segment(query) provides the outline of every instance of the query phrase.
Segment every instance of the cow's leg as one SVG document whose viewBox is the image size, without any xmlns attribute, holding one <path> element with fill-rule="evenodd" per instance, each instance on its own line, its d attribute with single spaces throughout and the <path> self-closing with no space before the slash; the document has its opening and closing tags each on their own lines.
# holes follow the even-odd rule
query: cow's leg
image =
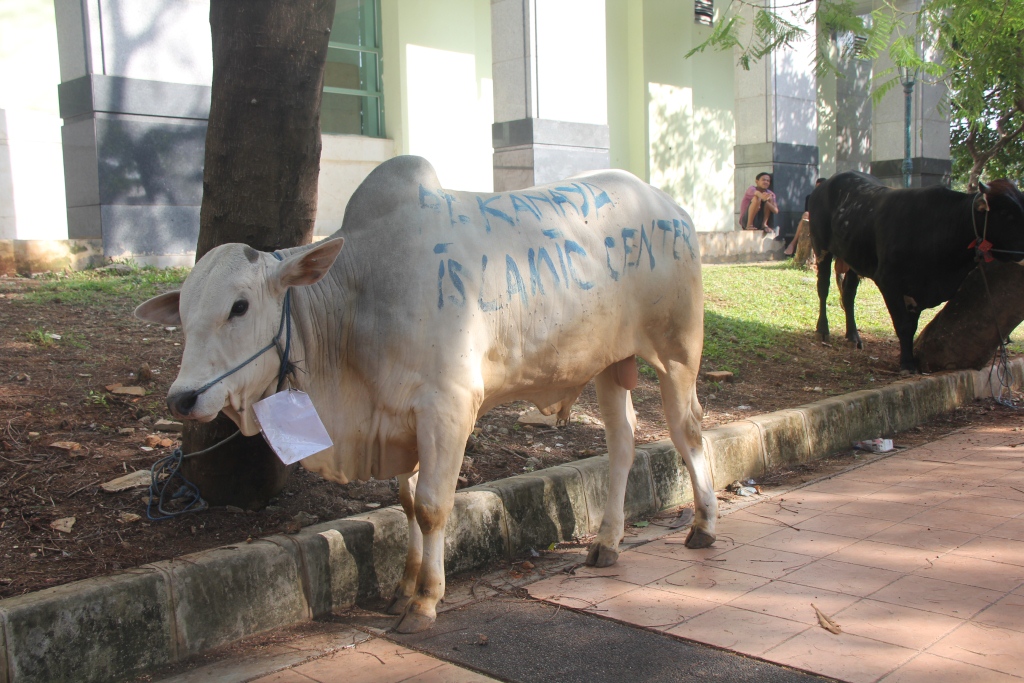
<svg viewBox="0 0 1024 683">
<path fill-rule="evenodd" d="M 821 341 L 829 341 L 829 327 L 826 309 L 827 300 L 830 284 L 833 255 L 825 250 L 817 254 L 817 289 L 819 301 L 819 315 L 816 330 L 816 334 Z"/>
<path fill-rule="evenodd" d="M 689 548 L 703 548 L 712 545 L 716 539 L 715 528 L 718 515 L 718 507 L 711 474 L 710 463 L 704 452 L 701 431 L 702 409 L 697 398 L 695 370 L 675 361 L 668 361 L 665 373 L 658 373 L 666 419 L 672 440 L 678 452 L 682 455 L 692 483 L 695 506 L 695 518 L 685 542 Z"/>
<path fill-rule="evenodd" d="M 913 353 L 913 344 L 920 317 L 920 310 L 913 299 L 897 295 L 887 295 L 888 288 L 882 292 L 884 300 L 893 322 L 895 331 L 900 343 L 900 365 L 901 373 L 917 374 L 918 370 Z"/>
<path fill-rule="evenodd" d="M 586 564 L 599 567 L 609 566 L 617 560 L 619 553 L 618 548 L 624 532 L 624 502 L 627 479 L 635 456 L 634 437 L 636 418 L 630 394 L 617 380 L 616 366 L 612 365 L 600 373 L 595 379 L 596 392 L 606 432 L 606 440 L 609 451 L 610 475 L 606 504 L 601 524 L 595 540 L 589 549 Z"/>
<path fill-rule="evenodd" d="M 414 500 L 418 476 L 417 472 L 399 476 L 399 499 L 408 519 L 409 529 L 409 537 L 406 563 L 403 576 L 399 583 L 392 601 L 388 609 L 388 613 L 398 615 L 404 613 L 415 591 L 418 577 L 421 568 L 423 553 L 423 536 L 415 516 Z"/>
<path fill-rule="evenodd" d="M 445 388 L 446 401 L 438 405 L 430 405 L 416 413 L 417 427 L 417 445 L 420 467 L 414 498 L 414 516 L 422 535 L 422 560 L 414 591 L 396 628 L 399 633 L 415 633 L 429 628 L 436 620 L 436 605 L 443 598 L 445 587 L 444 560 L 444 530 L 453 506 L 457 481 L 466 442 L 471 432 L 478 405 L 468 401 L 459 401 L 456 397 L 460 390 Z"/>
<path fill-rule="evenodd" d="M 848 270 L 845 274 L 841 291 L 841 297 L 846 319 L 846 339 L 855 345 L 856 349 L 863 349 L 863 344 L 858 331 L 855 320 L 854 307 L 854 302 L 860 279 L 859 275 L 852 270 Z"/>
</svg>

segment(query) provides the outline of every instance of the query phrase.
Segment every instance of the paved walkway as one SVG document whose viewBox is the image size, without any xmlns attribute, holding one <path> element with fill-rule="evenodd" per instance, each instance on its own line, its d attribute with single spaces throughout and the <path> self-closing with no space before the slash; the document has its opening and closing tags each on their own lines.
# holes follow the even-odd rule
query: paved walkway
<svg viewBox="0 0 1024 683">
<path fill-rule="evenodd" d="M 559 571 L 526 586 L 531 597 L 570 609 L 557 610 L 520 597 L 519 601 L 547 611 L 539 622 L 522 603 L 501 607 L 511 624 L 522 623 L 522 642 L 502 654 L 478 629 L 501 622 L 492 598 L 482 602 L 452 595 L 456 608 L 442 614 L 432 636 L 398 637 L 365 622 L 347 647 L 266 676 L 248 676 L 260 683 L 360 683 L 364 681 L 488 681 L 494 679 L 452 663 L 459 662 L 502 680 L 569 680 L 572 676 L 554 670 L 569 656 L 566 652 L 544 659 L 546 622 L 552 625 L 551 649 L 563 615 L 572 615 L 572 633 L 596 633 L 573 647 L 591 663 L 621 666 L 622 654 L 612 654 L 613 644 L 636 638 L 636 676 L 619 672 L 608 680 L 692 680 L 711 680 L 809 680 L 801 671 L 853 682 L 1024 681 L 1024 427 L 972 428 L 733 512 L 719 519 L 719 541 L 710 550 L 690 551 L 683 544 L 685 530 L 667 533 L 624 552 L 616 566 L 600 570 L 579 566 L 570 573 Z M 841 628 L 835 635 L 821 626 L 817 610 Z M 672 670 L 650 668 L 660 653 L 672 664 Z M 207 680 L 196 671 L 182 681 Z M 604 630 L 615 635 L 595 641 Z"/>
</svg>

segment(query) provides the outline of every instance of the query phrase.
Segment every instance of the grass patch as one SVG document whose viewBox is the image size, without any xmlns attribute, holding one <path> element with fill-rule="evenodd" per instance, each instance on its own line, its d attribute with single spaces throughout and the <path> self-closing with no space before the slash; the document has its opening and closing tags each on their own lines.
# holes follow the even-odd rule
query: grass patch
<svg viewBox="0 0 1024 683">
<path fill-rule="evenodd" d="M 93 306 L 109 304 L 112 298 L 129 298 L 140 301 L 171 288 L 180 286 L 189 272 L 188 268 L 172 268 L 162 269 L 125 264 L 131 268 L 130 272 L 122 274 L 101 270 L 90 270 L 43 274 L 37 277 L 43 284 L 34 290 L 25 294 L 24 300 L 30 303 L 62 303 Z"/>
<path fill-rule="evenodd" d="M 794 344 L 794 336 L 805 338 L 815 330 L 818 313 L 816 273 L 795 266 L 788 262 L 734 265 L 705 265 L 702 270 L 705 299 L 705 329 L 704 358 L 718 370 L 737 371 L 739 364 L 751 361 L 769 361 L 777 358 L 778 349 Z M 873 281 L 863 280 L 859 287 L 855 307 L 858 329 L 879 338 L 895 339 L 890 317 L 879 292 Z M 827 304 L 831 335 L 837 339 L 844 339 L 845 319 L 833 279 Z M 935 316 L 939 308 L 927 310 L 921 317 L 920 330 Z"/>
</svg>

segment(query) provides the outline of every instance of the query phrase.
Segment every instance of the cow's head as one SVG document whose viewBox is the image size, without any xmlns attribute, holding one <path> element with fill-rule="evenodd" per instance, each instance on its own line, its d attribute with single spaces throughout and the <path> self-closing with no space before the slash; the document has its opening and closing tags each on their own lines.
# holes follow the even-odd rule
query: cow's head
<svg viewBox="0 0 1024 683">
<path fill-rule="evenodd" d="M 976 234 L 992 244 L 992 256 L 1000 260 L 1009 261 L 1024 261 L 1024 196 L 1011 181 L 1004 179 L 997 179 L 988 184 L 980 183 L 979 192 L 974 201 Z"/>
<path fill-rule="evenodd" d="M 134 312 L 138 318 L 163 325 L 182 325 L 185 341 L 179 374 L 169 390 L 167 400 L 170 411 L 178 418 L 211 422 L 222 409 L 248 437 L 260 431 L 250 405 L 275 391 L 281 360 L 276 350 L 271 349 L 246 364 L 249 359 L 273 340 L 281 325 L 283 301 L 289 287 L 306 286 L 316 283 L 328 272 L 341 250 L 343 237 L 324 241 L 279 261 L 273 254 L 261 252 L 242 244 L 224 244 L 204 255 L 186 279 L 180 291 L 168 292 L 142 303 Z M 209 386 L 211 382 L 236 368 L 240 369 Z"/>
</svg>

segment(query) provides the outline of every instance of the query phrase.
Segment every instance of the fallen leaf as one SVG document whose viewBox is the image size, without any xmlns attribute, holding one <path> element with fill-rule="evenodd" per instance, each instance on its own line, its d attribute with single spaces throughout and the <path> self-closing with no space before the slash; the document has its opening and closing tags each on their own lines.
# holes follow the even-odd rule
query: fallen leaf
<svg viewBox="0 0 1024 683">
<path fill-rule="evenodd" d="M 152 477 L 150 470 L 138 470 L 101 484 L 101 488 L 105 491 L 110 492 L 116 492 L 151 485 Z"/>
<path fill-rule="evenodd" d="M 146 390 L 142 387 L 136 386 L 117 386 L 112 389 L 108 387 L 109 391 L 114 394 L 121 395 L 143 396 L 146 394 Z"/>
<path fill-rule="evenodd" d="M 75 442 L 65 442 L 54 442 L 50 444 L 50 446 L 59 449 L 67 451 L 78 451 L 82 449 L 82 447 L 79 443 Z"/>
<path fill-rule="evenodd" d="M 824 614 L 817 606 L 812 603 L 811 606 L 815 611 L 820 626 L 826 630 L 834 634 L 838 634 L 842 633 L 840 626 L 834 621 Z"/>
<path fill-rule="evenodd" d="M 524 561 L 521 563 L 521 567 L 526 570 L 531 570 L 535 568 L 534 564 L 528 561 Z"/>
<path fill-rule="evenodd" d="M 76 517 L 68 517 L 62 518 L 52 521 L 49 527 L 59 532 L 66 533 L 70 533 L 76 521 Z"/>
<path fill-rule="evenodd" d="M 160 436 L 154 435 L 147 435 L 145 438 L 145 445 L 151 447 L 157 447 L 160 443 L 162 439 Z"/>
<path fill-rule="evenodd" d="M 127 524 L 135 522 L 140 520 L 141 516 L 135 513 L 126 512 L 122 512 L 120 516 L 120 521 Z"/>
<path fill-rule="evenodd" d="M 159 440 L 158 445 L 163 448 L 170 448 L 173 444 L 173 440 L 166 438 Z"/>
<path fill-rule="evenodd" d="M 640 528 L 644 528 L 648 526 L 649 526 L 649 522 L 645 521 L 638 521 L 633 524 L 633 527 Z"/>
</svg>

